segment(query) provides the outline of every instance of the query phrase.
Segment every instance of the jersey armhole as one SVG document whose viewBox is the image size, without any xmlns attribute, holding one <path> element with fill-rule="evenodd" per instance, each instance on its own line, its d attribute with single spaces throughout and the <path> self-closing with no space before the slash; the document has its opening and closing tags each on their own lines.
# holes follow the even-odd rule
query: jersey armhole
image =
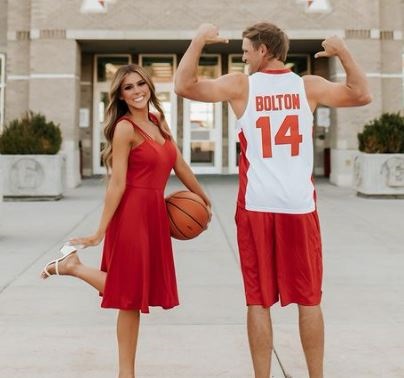
<svg viewBox="0 0 404 378">
<path fill-rule="evenodd" d="M 251 102 L 250 94 L 251 92 L 251 86 L 252 76 L 251 74 L 248 78 L 248 89 L 247 101 L 246 106 L 242 115 L 238 119 L 236 118 L 237 129 L 241 130 L 243 128 L 239 126 L 239 123 L 241 123 L 243 119 L 246 115 Z"/>
<path fill-rule="evenodd" d="M 309 104 L 305 87 L 303 78 L 299 77 L 300 81 L 301 88 L 303 95 L 304 93 L 303 100 L 304 106 L 305 106 L 307 111 L 308 111 L 311 116 L 311 121 L 313 124 L 314 118 L 314 112 L 312 112 L 312 111 Z"/>
</svg>

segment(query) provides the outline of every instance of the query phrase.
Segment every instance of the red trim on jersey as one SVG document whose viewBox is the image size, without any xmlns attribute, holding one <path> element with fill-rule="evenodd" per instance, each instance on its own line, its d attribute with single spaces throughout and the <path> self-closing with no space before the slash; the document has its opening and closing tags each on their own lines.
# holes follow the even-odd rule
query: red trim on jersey
<svg viewBox="0 0 404 378">
<path fill-rule="evenodd" d="M 272 69 L 264 70 L 263 70 L 259 72 L 273 74 L 277 74 L 290 73 L 291 71 L 291 70 L 286 68 L 284 69 L 280 69 L 274 70 L 276 69 L 270 70 Z"/>
<path fill-rule="evenodd" d="M 245 202 L 247 183 L 248 180 L 247 176 L 247 172 L 250 164 L 246 156 L 247 141 L 242 131 L 238 134 L 240 143 L 241 154 L 239 162 L 239 190 L 237 203 L 240 208 L 245 208 Z"/>
<path fill-rule="evenodd" d="M 315 182 L 313 174 L 311 177 L 311 181 L 313 185 L 313 198 L 315 203 L 316 211 L 317 209 L 317 192 L 315 186 Z"/>
</svg>

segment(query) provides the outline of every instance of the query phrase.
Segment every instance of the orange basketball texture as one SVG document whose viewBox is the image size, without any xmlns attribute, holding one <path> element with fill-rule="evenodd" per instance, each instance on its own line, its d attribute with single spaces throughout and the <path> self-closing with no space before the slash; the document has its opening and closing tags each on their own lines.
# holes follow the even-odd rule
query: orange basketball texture
<svg viewBox="0 0 404 378">
<path fill-rule="evenodd" d="M 205 203 L 200 196 L 189 191 L 179 191 L 169 195 L 166 199 L 166 204 L 170 226 L 171 237 L 182 240 L 186 240 L 194 238 L 200 234 L 207 226 L 209 218 L 209 214 Z"/>
</svg>

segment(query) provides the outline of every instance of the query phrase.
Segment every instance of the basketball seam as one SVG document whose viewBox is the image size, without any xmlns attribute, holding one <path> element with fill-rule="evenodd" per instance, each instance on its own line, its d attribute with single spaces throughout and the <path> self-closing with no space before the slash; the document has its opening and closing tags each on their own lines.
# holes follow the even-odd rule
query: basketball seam
<svg viewBox="0 0 404 378">
<path fill-rule="evenodd" d="M 175 207 L 183 213 L 190 217 L 192 220 L 200 226 L 202 230 L 204 229 L 203 225 L 202 225 L 192 216 L 180 208 L 180 207 L 173 203 L 168 200 L 167 202 L 171 205 Z M 200 202 L 194 201 L 198 203 Z M 176 198 L 178 198 L 177 196 Z"/>
<path fill-rule="evenodd" d="M 209 213 L 206 207 L 206 204 L 202 204 L 202 203 L 198 201 L 188 197 L 183 197 L 175 196 L 172 198 L 179 199 L 183 199 L 192 201 L 200 205 L 205 210 L 209 217 Z M 172 204 L 171 201 L 170 204 Z M 169 200 L 168 201 L 169 203 Z"/>
<path fill-rule="evenodd" d="M 188 236 L 183 233 L 177 226 L 176 223 L 175 223 L 170 215 L 171 214 L 168 214 L 169 218 L 170 224 L 174 226 L 175 230 L 185 238 L 188 238 Z"/>
</svg>

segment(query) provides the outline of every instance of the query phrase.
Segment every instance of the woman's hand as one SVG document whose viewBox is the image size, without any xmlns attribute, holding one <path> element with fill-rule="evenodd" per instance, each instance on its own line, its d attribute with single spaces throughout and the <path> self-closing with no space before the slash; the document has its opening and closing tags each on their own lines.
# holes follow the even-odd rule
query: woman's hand
<svg viewBox="0 0 404 378">
<path fill-rule="evenodd" d="M 211 220 L 212 216 L 212 211 L 211 207 L 212 207 L 211 203 L 208 199 L 204 199 L 205 203 L 207 207 L 207 210 L 209 215 L 208 220 L 208 224 Z M 206 227 L 207 229 L 207 226 Z"/>
<path fill-rule="evenodd" d="M 100 233 L 96 233 L 96 234 L 90 236 L 84 237 L 73 238 L 69 240 L 69 243 L 73 245 L 79 245 L 83 247 L 81 248 L 86 248 L 91 246 L 95 246 L 99 244 L 103 240 L 104 236 L 104 235 Z"/>
</svg>

